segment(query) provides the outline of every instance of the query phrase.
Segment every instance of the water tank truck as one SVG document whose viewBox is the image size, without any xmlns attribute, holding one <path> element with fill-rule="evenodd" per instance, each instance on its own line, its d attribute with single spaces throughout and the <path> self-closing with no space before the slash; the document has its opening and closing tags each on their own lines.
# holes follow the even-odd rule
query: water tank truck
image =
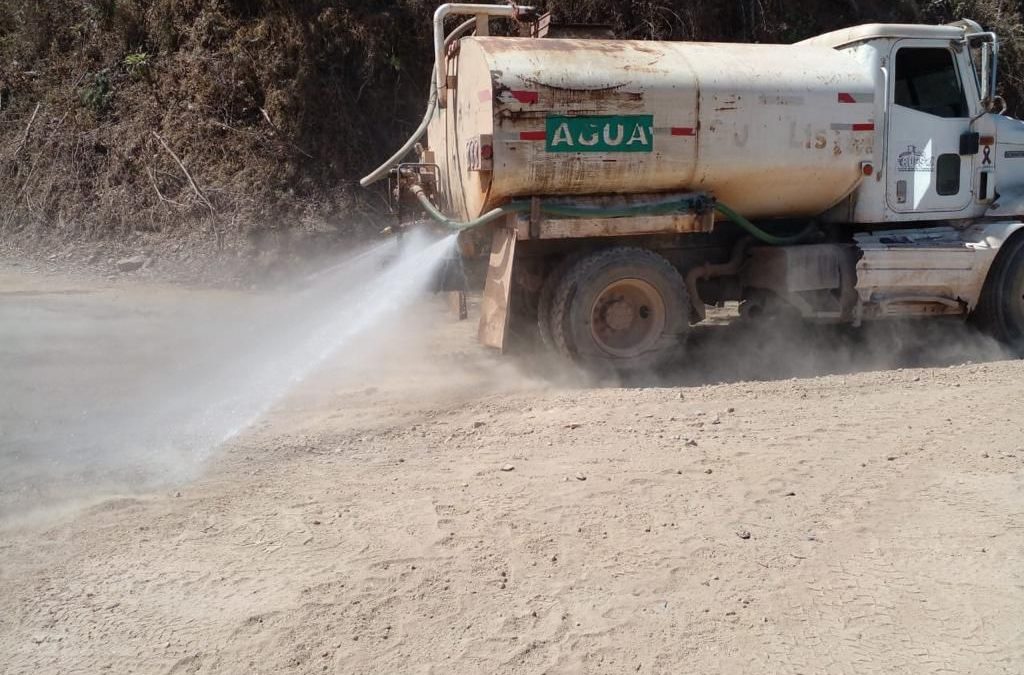
<svg viewBox="0 0 1024 675">
<path fill-rule="evenodd" d="M 1024 123 L 1005 115 L 1005 103 L 996 93 L 999 40 L 970 19 L 947 25 L 867 24 L 820 35 L 795 44 L 749 44 L 616 40 L 601 30 L 557 26 L 528 7 L 447 3 L 434 16 L 435 63 L 428 110 L 417 134 L 363 184 L 389 176 L 395 196 L 448 228 L 462 231 L 466 246 L 483 236 L 491 242 L 478 331 L 482 343 L 502 350 L 511 330 L 531 326 L 546 346 L 588 368 L 621 371 L 655 368 L 681 355 L 690 327 L 705 319 L 707 306 L 737 300 L 742 317 L 794 314 L 811 321 L 858 324 L 879 319 L 954 316 L 970 319 L 1018 351 L 1024 348 Z M 492 21 L 510 21 L 519 36 L 491 35 Z"/>
</svg>

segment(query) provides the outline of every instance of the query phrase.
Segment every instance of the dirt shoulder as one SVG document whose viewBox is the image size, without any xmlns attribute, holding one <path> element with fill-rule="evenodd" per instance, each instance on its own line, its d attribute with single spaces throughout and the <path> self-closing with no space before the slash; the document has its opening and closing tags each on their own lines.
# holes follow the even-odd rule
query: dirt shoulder
<svg viewBox="0 0 1024 675">
<path fill-rule="evenodd" d="M 12 236 L 0 241 L 0 270 L 15 271 L 23 275 L 23 280 L 38 274 L 55 278 L 73 278 L 84 284 L 111 282 L 134 284 L 164 283 L 197 288 L 267 289 L 302 277 L 334 262 L 348 251 L 358 249 L 371 240 L 357 237 L 340 237 L 334 232 L 314 232 L 298 229 L 284 229 L 251 236 L 236 234 L 219 242 L 208 234 L 198 233 L 188 236 L 138 231 L 123 237 L 91 239 L 61 236 L 57 233 Z"/>
<path fill-rule="evenodd" d="M 776 362 L 772 374 L 738 364 L 636 387 L 600 387 L 525 371 L 472 345 L 472 326 L 438 319 L 430 327 L 387 346 L 387 358 L 350 363 L 340 356 L 211 460 L 201 478 L 180 487 L 104 500 L 69 519 L 13 527 L 0 531 L 0 660 L 11 673 L 100 672 L 568 673 L 573 672 L 1018 672 L 1024 664 L 1019 616 L 1024 576 L 1016 555 L 1024 545 L 1020 382 L 1024 363 L 959 356 L 918 368 L 884 369 L 821 345 L 811 372 L 805 354 Z M 838 367 L 822 367 L 831 352 Z"/>
</svg>

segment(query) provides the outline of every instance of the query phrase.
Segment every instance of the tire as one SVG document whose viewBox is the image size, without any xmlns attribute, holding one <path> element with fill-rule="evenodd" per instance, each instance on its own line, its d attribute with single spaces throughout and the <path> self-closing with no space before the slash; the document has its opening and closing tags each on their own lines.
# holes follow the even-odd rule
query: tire
<svg viewBox="0 0 1024 675">
<path fill-rule="evenodd" d="M 684 339 L 689 330 L 688 315 L 689 301 L 684 282 L 678 271 L 663 257 L 646 249 L 630 247 L 615 247 L 590 254 L 572 264 L 559 282 L 552 301 L 550 324 L 553 340 L 559 352 L 571 358 L 586 369 L 602 372 L 632 373 L 651 370 L 663 365 L 680 355 Z"/>
<path fill-rule="evenodd" d="M 1007 346 L 1019 357 L 1024 357 L 1024 236 L 1019 235 L 1013 237 L 1003 245 L 990 271 L 973 317 L 976 324 L 983 330 Z"/>
<path fill-rule="evenodd" d="M 548 274 L 543 283 L 539 296 L 537 308 L 537 320 L 538 330 L 542 344 L 549 350 L 557 350 L 551 327 L 552 308 L 556 292 L 559 284 L 566 273 L 579 258 L 579 254 L 570 254 L 561 259 Z"/>
</svg>

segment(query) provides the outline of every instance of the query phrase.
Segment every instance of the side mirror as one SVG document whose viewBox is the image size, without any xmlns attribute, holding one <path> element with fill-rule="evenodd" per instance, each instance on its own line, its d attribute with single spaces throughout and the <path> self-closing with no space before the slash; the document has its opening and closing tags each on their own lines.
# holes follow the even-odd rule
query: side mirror
<svg viewBox="0 0 1024 675">
<path fill-rule="evenodd" d="M 998 69 L 998 42 L 993 34 L 992 39 L 983 43 L 981 49 L 982 62 L 981 67 L 981 96 L 983 107 L 993 113 L 998 106 L 997 99 L 1001 102 L 1002 110 L 1005 110 L 1005 102 L 995 95 Z"/>
</svg>

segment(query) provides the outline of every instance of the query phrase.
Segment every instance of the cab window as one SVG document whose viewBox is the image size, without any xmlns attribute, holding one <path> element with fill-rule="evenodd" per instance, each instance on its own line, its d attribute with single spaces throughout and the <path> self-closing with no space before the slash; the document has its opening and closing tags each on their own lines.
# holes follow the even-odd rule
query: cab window
<svg viewBox="0 0 1024 675">
<path fill-rule="evenodd" d="M 943 118 L 959 118 L 968 116 L 965 94 L 959 78 L 952 52 L 943 48 L 901 48 L 896 52 L 894 81 L 895 85 L 894 98 L 895 104 Z"/>
</svg>

